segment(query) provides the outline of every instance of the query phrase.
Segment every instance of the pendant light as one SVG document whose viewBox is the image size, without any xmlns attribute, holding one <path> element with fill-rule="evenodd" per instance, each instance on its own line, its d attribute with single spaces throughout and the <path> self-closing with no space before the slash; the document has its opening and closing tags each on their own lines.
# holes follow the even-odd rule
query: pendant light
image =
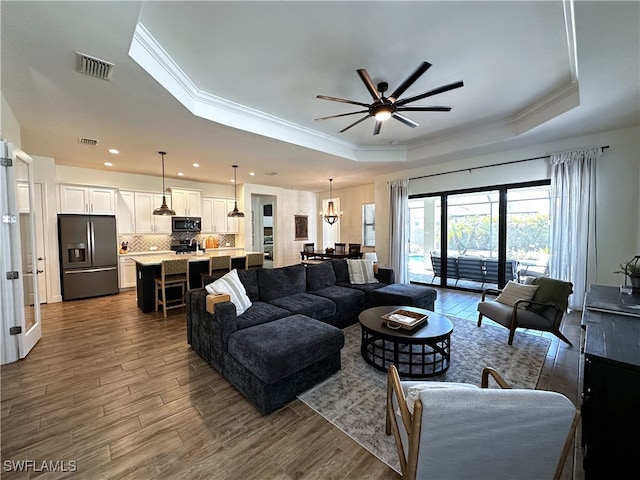
<svg viewBox="0 0 640 480">
<path fill-rule="evenodd" d="M 327 210 L 325 213 L 321 212 L 320 214 L 329 225 L 335 224 L 342 215 L 342 212 L 338 212 L 336 211 L 332 197 L 332 180 L 334 179 L 329 179 L 330 183 L 330 200 L 328 204 Z"/>
<path fill-rule="evenodd" d="M 227 216 L 230 217 L 242 218 L 246 217 L 244 213 L 239 211 L 237 205 L 237 185 L 236 170 L 238 166 L 237 165 L 233 165 L 234 173 L 234 201 L 235 199 L 234 209 L 230 212 L 229 212 Z"/>
<path fill-rule="evenodd" d="M 153 215 L 173 216 L 177 215 L 175 211 L 167 206 L 165 193 L 164 170 L 164 156 L 167 152 L 161 151 L 157 153 L 159 153 L 162 157 L 162 205 L 158 208 L 153 211 Z"/>
</svg>

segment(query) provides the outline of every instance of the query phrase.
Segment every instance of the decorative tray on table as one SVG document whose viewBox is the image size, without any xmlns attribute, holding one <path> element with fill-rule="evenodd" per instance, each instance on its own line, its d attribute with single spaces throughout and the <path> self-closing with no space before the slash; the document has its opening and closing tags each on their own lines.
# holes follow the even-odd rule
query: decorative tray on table
<svg viewBox="0 0 640 480">
<path fill-rule="evenodd" d="M 424 315 L 420 313 L 410 311 L 402 309 L 397 309 L 382 316 L 381 318 L 385 321 L 387 326 L 392 329 L 399 329 L 412 330 L 426 322 L 428 318 L 428 315 Z"/>
</svg>

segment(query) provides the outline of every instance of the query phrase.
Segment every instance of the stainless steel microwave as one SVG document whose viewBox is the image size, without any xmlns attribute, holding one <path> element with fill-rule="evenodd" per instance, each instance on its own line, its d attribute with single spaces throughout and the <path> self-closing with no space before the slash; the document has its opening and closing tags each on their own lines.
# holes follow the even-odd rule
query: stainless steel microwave
<svg viewBox="0 0 640 480">
<path fill-rule="evenodd" d="M 201 217 L 186 217 L 172 216 L 172 232 L 201 232 Z"/>
</svg>

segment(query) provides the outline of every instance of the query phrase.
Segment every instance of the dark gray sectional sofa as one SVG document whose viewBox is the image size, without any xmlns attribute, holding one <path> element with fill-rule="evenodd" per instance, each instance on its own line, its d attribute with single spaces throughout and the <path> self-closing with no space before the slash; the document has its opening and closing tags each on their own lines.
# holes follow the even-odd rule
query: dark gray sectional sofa
<svg viewBox="0 0 640 480">
<path fill-rule="evenodd" d="M 261 268 L 238 271 L 238 275 L 253 305 L 238 317 L 234 303 L 224 302 L 216 304 L 214 313 L 207 312 L 206 301 L 207 293 L 204 288 L 189 290 L 186 295 L 187 309 L 187 339 L 192 348 L 252 402 L 262 414 L 267 414 L 293 399 L 299 394 L 328 377 L 340 369 L 340 351 L 344 344 L 344 337 L 341 329 L 357 322 L 358 313 L 371 306 L 386 304 L 408 304 L 433 310 L 436 293 L 432 288 L 395 284 L 392 269 L 380 268 L 377 275 L 379 283 L 356 285 L 350 284 L 347 262 L 343 260 L 334 260 L 306 266 L 301 264 L 272 269 Z M 404 298 L 393 293 L 405 293 Z"/>
</svg>

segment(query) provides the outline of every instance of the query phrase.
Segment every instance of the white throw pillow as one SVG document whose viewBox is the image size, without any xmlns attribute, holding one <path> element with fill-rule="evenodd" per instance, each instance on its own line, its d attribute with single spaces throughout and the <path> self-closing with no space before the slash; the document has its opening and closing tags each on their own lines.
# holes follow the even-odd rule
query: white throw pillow
<svg viewBox="0 0 640 480">
<path fill-rule="evenodd" d="M 350 283 L 355 284 L 362 284 L 379 283 L 374 274 L 373 261 L 369 259 L 347 259 Z"/>
<path fill-rule="evenodd" d="M 240 315 L 246 311 L 252 304 L 246 293 L 246 289 L 239 279 L 238 274 L 236 269 L 233 269 L 222 277 L 212 283 L 207 285 L 205 288 L 208 293 L 222 293 L 229 294 L 231 302 L 236 306 L 237 315 Z"/>
<path fill-rule="evenodd" d="M 459 388 L 470 388 L 475 389 L 480 388 L 475 385 L 466 383 L 446 382 L 424 382 L 408 387 L 405 397 L 407 407 L 410 413 L 413 413 L 415 401 L 419 398 L 420 392 L 428 389 Z"/>
<path fill-rule="evenodd" d="M 500 294 L 495 300 L 509 306 L 514 306 L 515 302 L 519 300 L 531 300 L 539 287 L 538 285 L 525 285 L 510 281 L 509 281 Z M 520 304 L 521 308 L 527 307 L 527 304 Z"/>
</svg>

